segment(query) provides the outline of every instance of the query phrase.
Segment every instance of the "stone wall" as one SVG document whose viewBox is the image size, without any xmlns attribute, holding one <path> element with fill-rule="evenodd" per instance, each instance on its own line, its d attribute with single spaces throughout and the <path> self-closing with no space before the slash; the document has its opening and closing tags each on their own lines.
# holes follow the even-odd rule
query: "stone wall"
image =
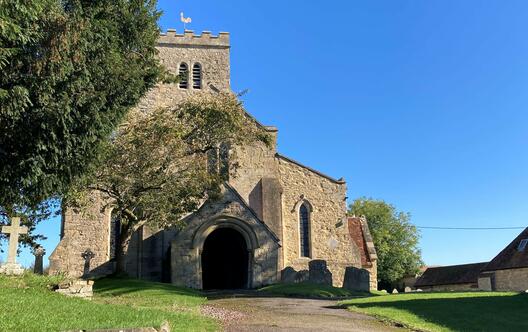
<svg viewBox="0 0 528 332">
<path fill-rule="evenodd" d="M 494 271 L 494 290 L 499 291 L 524 291 L 528 290 L 528 268 L 521 268 L 517 269 L 510 269 Z"/>
<path fill-rule="evenodd" d="M 210 93 L 216 91 L 230 91 L 230 54 L 229 33 L 221 33 L 216 37 L 211 35 L 210 32 L 203 32 L 202 35 L 196 35 L 191 31 L 186 31 L 185 34 L 178 34 L 173 30 L 169 30 L 166 34 L 160 36 L 157 47 L 161 62 L 173 73 L 178 74 L 180 63 L 186 63 L 191 73 L 192 67 L 195 63 L 199 63 L 202 68 L 202 89 L 193 89 L 191 77 L 189 77 L 189 87 L 185 89 L 180 88 L 178 84 L 161 84 L 151 90 L 142 100 L 138 106 L 139 110 L 147 110 L 156 107 L 164 107 L 173 105 L 192 93 Z"/>
<path fill-rule="evenodd" d="M 478 290 L 478 284 L 476 283 L 462 283 L 462 284 L 440 285 L 416 287 L 424 291 L 473 291 Z"/>
<path fill-rule="evenodd" d="M 280 155 L 278 159 L 280 178 L 283 190 L 282 208 L 283 214 L 283 240 L 284 266 L 290 266 L 297 270 L 307 270 L 309 261 L 313 259 L 327 260 L 328 269 L 332 272 L 334 286 L 341 286 L 344 279 L 345 267 L 350 266 L 361 267 L 359 250 L 351 241 L 348 232 L 348 225 L 346 221 L 346 184 L 342 181 L 333 180 Z M 311 258 L 301 257 L 300 250 L 299 208 L 303 202 L 307 202 L 312 208 L 310 219 Z"/>
<path fill-rule="evenodd" d="M 108 263 L 110 252 L 110 214 L 111 210 L 108 206 L 108 201 L 105 200 L 102 195 L 96 192 L 92 192 L 89 205 L 86 209 L 82 211 L 72 208 L 64 208 L 63 211 L 61 241 L 49 258 L 50 262 L 50 273 L 55 274 L 60 272 L 64 272 L 71 277 L 79 277 L 83 276 L 85 261 L 80 255 L 87 250 L 91 250 L 95 255 L 90 262 L 90 270 L 97 274 L 102 275 L 112 273 L 114 266 Z"/>
</svg>

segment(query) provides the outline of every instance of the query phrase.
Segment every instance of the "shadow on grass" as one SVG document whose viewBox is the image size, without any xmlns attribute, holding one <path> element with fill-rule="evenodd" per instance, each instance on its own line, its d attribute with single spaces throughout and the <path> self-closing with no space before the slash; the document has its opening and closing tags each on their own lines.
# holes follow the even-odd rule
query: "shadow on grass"
<svg viewBox="0 0 528 332">
<path fill-rule="evenodd" d="M 425 323 L 431 323 L 455 331 L 528 331 L 528 295 L 518 294 L 519 295 L 501 296 L 477 295 L 469 297 L 425 298 L 413 298 L 398 300 L 398 296 L 387 301 L 369 301 L 339 305 L 333 308 L 346 308 L 352 306 L 361 309 L 365 312 L 408 324 L 410 319 L 416 321 L 416 316 Z M 387 310 L 384 314 L 383 309 L 392 309 Z M 396 314 L 393 309 L 399 310 Z"/>
<path fill-rule="evenodd" d="M 121 278 L 104 278 L 96 281 L 94 285 L 94 291 L 100 295 L 107 295 L 118 296 L 129 295 L 135 293 L 149 294 L 158 293 L 161 295 L 177 295 L 197 297 L 202 297 L 203 295 L 198 291 L 182 287 L 178 287 L 168 284 L 143 281 L 135 279 Z"/>
</svg>

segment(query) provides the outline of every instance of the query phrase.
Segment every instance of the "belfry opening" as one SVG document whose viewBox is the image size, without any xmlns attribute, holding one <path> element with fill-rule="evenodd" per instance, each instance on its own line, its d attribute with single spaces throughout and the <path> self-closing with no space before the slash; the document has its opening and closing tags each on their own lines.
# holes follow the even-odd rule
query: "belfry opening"
<svg viewBox="0 0 528 332">
<path fill-rule="evenodd" d="M 206 239 L 204 243 L 201 260 L 202 266 L 202 285 L 204 290 L 227 289 L 241 289 L 248 288 L 249 262 L 249 255 L 246 241 L 242 234 L 236 230 L 231 228 L 220 228 L 213 231 Z"/>
</svg>

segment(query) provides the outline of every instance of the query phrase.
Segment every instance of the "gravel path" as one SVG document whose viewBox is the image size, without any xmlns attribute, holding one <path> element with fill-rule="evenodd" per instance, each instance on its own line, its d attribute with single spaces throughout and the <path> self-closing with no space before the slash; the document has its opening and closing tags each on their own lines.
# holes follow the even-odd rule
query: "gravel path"
<svg viewBox="0 0 528 332">
<path fill-rule="evenodd" d="M 226 331 L 313 331 L 321 332 L 334 331 L 403 331 L 400 329 L 386 325 L 369 316 L 350 312 L 346 310 L 337 308 L 337 301 L 270 297 L 234 297 L 230 298 L 211 299 L 202 310 L 203 313 L 222 321 Z"/>
</svg>

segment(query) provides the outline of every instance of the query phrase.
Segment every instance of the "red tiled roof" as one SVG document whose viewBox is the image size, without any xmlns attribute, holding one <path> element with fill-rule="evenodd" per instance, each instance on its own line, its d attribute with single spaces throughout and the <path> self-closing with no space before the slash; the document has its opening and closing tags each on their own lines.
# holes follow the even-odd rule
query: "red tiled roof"
<svg viewBox="0 0 528 332">
<path fill-rule="evenodd" d="M 353 241 L 360 250 L 361 261 L 362 267 L 371 267 L 373 260 L 377 259 L 376 251 L 375 250 L 373 241 L 365 219 L 360 217 L 348 217 L 348 227 L 350 236 Z"/>
<path fill-rule="evenodd" d="M 524 239 L 528 239 L 528 228 L 527 228 L 522 232 L 502 251 L 484 268 L 484 271 L 491 271 L 507 269 L 528 267 L 528 246 L 521 251 L 518 250 L 520 242 Z"/>
</svg>

